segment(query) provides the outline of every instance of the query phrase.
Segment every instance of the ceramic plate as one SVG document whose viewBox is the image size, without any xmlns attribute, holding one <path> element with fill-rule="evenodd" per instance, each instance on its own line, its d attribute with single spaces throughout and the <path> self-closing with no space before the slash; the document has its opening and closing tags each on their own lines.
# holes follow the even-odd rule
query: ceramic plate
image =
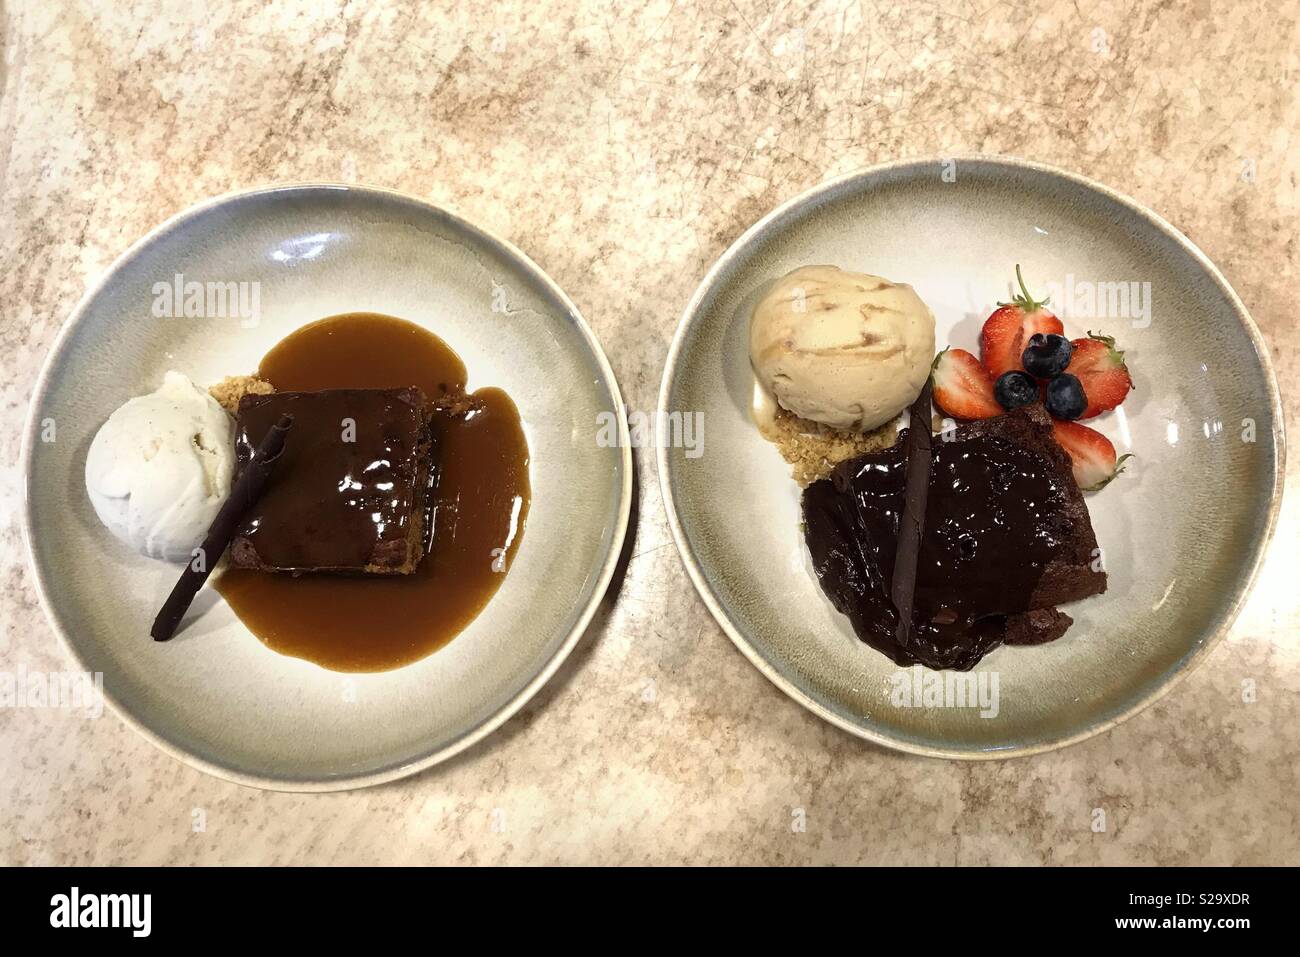
<svg viewBox="0 0 1300 957">
<path fill-rule="evenodd" d="M 124 254 L 85 297 L 62 331 L 37 384 L 25 437 L 26 539 L 49 620 L 82 669 L 103 673 L 105 698 L 126 721 L 165 751 L 203 770 L 242 783 L 278 789 L 327 790 L 372 784 L 413 773 L 468 747 L 505 721 L 551 676 L 582 634 L 610 580 L 630 516 L 631 466 L 627 442 L 597 444 L 598 416 L 611 413 L 623 429 L 620 397 L 611 369 L 584 320 L 564 293 L 520 251 L 442 210 L 387 191 L 337 186 L 287 186 L 222 197 L 170 219 Z M 180 369 L 201 384 L 256 369 L 262 354 L 294 329 L 324 316 L 353 311 L 387 313 L 420 324 L 444 339 L 466 361 L 471 387 L 504 387 L 520 409 L 531 452 L 532 503 L 524 536 L 506 580 L 478 617 L 451 643 L 415 664 L 385 673 L 344 675 L 271 651 L 249 633 L 209 587 L 195 603 L 202 615 L 169 644 L 151 642 L 148 626 L 178 575 L 174 567 L 139 557 L 100 526 L 85 494 L 83 472 L 89 442 L 109 412 L 127 398 L 155 390 L 167 369 Z M 250 308 L 224 319 L 154 319 L 155 286 L 179 275 L 189 280 L 258 283 L 257 319 Z"/>
<path fill-rule="evenodd" d="M 1240 300 L 1206 257 L 1170 225 L 1133 201 L 1082 177 L 1027 162 L 972 157 L 885 165 L 832 181 L 786 203 L 749 229 L 711 269 L 685 311 L 665 371 L 659 411 L 703 414 L 703 449 L 660 448 L 660 479 L 674 535 L 691 577 L 708 607 L 740 650 L 779 687 L 817 714 L 852 733 L 894 748 L 933 756 L 984 758 L 1043 752 L 1097 734 L 1154 701 L 1195 664 L 1228 629 L 1250 588 L 1278 511 L 1284 450 L 1279 397 L 1265 346 Z M 752 426 L 747 334 L 750 311 L 769 283 L 798 265 L 828 263 L 912 284 L 937 317 L 937 343 L 978 351 L 978 331 L 997 301 L 1011 299 L 1014 265 L 1020 263 L 1034 290 L 1055 292 L 1052 304 L 1072 338 L 1099 330 L 1119 338 L 1137 386 L 1122 408 L 1092 422 L 1134 458 L 1125 474 L 1087 500 L 1111 585 L 1104 595 L 1065 607 L 1076 622 L 1063 639 L 1045 646 L 999 648 L 984 659 L 963 687 L 911 674 L 857 640 L 817 585 L 802 539 L 798 490 L 777 451 Z"/>
</svg>

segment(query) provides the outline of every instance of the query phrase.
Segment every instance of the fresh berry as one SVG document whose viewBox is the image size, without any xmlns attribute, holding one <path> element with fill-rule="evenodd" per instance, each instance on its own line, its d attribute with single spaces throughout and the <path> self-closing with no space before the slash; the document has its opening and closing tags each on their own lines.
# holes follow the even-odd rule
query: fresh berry
<svg viewBox="0 0 1300 957">
<path fill-rule="evenodd" d="M 1024 284 L 1018 264 L 1015 272 L 1022 293 L 1009 303 L 1001 303 L 985 322 L 981 335 L 981 353 L 983 364 L 994 379 L 1011 370 L 1022 368 L 1023 355 L 1031 337 L 1036 333 L 1062 335 L 1064 331 L 1063 324 L 1053 313 L 1043 308 L 1047 300 L 1037 301 L 1030 296 Z"/>
<path fill-rule="evenodd" d="M 1115 340 L 1111 337 L 1089 333 L 1087 338 L 1072 340 L 1073 356 L 1071 364 L 1071 373 L 1080 379 L 1088 400 L 1087 406 L 1079 418 L 1090 418 L 1120 405 L 1133 387 L 1132 379 L 1125 365 L 1123 352 L 1115 348 Z"/>
<path fill-rule="evenodd" d="M 962 349 L 946 349 L 937 356 L 932 367 L 933 399 L 940 409 L 948 415 L 960 419 L 984 419 L 999 415 L 1004 411 L 994 397 L 992 380 L 975 356 Z"/>
<path fill-rule="evenodd" d="M 1004 373 L 998 378 L 994 386 L 994 395 L 996 400 L 1004 409 L 1009 410 L 1034 403 L 1039 400 L 1039 385 L 1034 377 L 1025 372 L 1012 370 Z"/>
<path fill-rule="evenodd" d="M 1072 354 L 1072 343 L 1062 335 L 1037 333 L 1030 337 L 1022 356 L 1022 362 L 1025 370 L 1033 376 L 1044 379 L 1050 378 L 1063 372 L 1070 363 Z"/>
<path fill-rule="evenodd" d="M 1070 456 L 1073 476 L 1079 487 L 1085 491 L 1095 491 L 1101 489 L 1123 470 L 1123 462 L 1131 456 L 1126 454 L 1117 458 L 1114 446 L 1103 434 L 1091 428 L 1074 422 L 1054 421 L 1053 425 L 1055 436 L 1058 442 Z"/>
<path fill-rule="evenodd" d="M 1084 388 L 1076 376 L 1069 373 L 1063 373 L 1052 378 L 1047 384 L 1045 402 L 1047 410 L 1055 419 L 1072 420 L 1079 418 L 1087 407 L 1088 401 Z"/>
</svg>

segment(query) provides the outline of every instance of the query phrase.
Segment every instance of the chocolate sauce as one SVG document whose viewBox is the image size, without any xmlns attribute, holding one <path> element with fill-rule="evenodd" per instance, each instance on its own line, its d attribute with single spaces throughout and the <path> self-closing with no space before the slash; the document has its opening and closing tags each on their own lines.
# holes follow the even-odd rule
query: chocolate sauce
<svg viewBox="0 0 1300 957">
<path fill-rule="evenodd" d="M 479 614 L 505 578 L 522 538 L 529 507 L 529 450 L 518 411 L 506 392 L 490 387 L 467 394 L 465 364 L 440 338 L 409 322 L 377 314 L 350 314 L 324 319 L 300 329 L 275 346 L 262 361 L 258 374 L 283 391 L 420 388 L 435 404 L 429 422 L 435 453 L 436 480 L 429 514 L 433 528 L 428 555 L 411 575 L 360 576 L 279 574 L 243 568 L 228 568 L 217 581 L 217 588 L 247 627 L 270 648 L 339 671 L 383 671 L 420 659 L 453 639 Z"/>
<path fill-rule="evenodd" d="M 1034 596 L 1046 569 L 1055 562 L 1076 560 L 1081 537 L 1092 538 L 1080 495 L 1060 460 L 1014 438 L 1025 417 L 1002 416 L 1008 427 L 1003 437 L 993 425 L 934 442 L 913 594 L 912 629 L 899 629 L 899 613 L 891 596 L 907 472 L 908 429 L 893 447 L 840 464 L 830 478 L 810 485 L 804 494 L 805 536 L 821 586 L 837 609 L 848 616 L 861 639 L 899 663 L 966 670 L 1006 638 L 1007 617 L 1044 606 Z M 1086 528 L 1079 529 L 1080 508 Z"/>
</svg>

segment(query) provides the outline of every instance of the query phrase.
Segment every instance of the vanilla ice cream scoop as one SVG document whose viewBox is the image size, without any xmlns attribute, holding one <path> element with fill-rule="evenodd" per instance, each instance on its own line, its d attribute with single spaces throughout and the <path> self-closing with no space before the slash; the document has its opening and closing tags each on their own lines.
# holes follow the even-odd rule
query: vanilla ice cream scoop
<svg viewBox="0 0 1300 957">
<path fill-rule="evenodd" d="M 147 556 L 170 561 L 189 561 L 193 549 L 201 544 L 210 525 L 230 491 L 234 466 L 233 421 L 211 396 L 180 372 L 168 371 L 158 391 L 128 400 L 110 416 L 94 437 L 86 460 L 85 477 L 89 497 L 100 520 L 115 536 Z"/>
<path fill-rule="evenodd" d="M 751 362 L 760 384 L 780 406 L 797 415 L 842 430 L 867 431 L 887 423 L 915 400 L 928 376 L 935 348 L 935 323 L 932 313 L 911 287 L 871 275 L 844 271 L 834 266 L 803 266 L 781 278 L 755 308 L 750 327 Z"/>
</svg>

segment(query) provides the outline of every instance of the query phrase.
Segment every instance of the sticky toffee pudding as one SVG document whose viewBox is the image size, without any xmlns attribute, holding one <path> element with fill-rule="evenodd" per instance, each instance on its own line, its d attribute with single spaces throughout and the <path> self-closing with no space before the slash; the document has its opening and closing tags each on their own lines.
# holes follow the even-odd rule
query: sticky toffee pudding
<svg viewBox="0 0 1300 957">
<path fill-rule="evenodd" d="M 293 405 L 307 426 L 317 417 L 318 441 L 326 428 L 346 429 L 343 419 L 355 420 L 357 447 L 336 446 L 300 466 L 319 470 L 302 494 L 319 496 L 329 505 L 319 511 L 292 502 L 293 459 L 287 459 L 262 501 L 279 523 L 279 535 L 264 538 L 261 554 L 247 546 L 273 529 L 256 526 L 257 510 L 245 521 L 245 546 L 215 585 L 248 628 L 272 649 L 342 672 L 384 671 L 418 660 L 450 641 L 476 617 L 501 584 L 519 547 L 529 509 L 529 450 L 518 411 L 507 393 L 493 387 L 467 392 L 467 372 L 460 358 L 437 336 L 414 324 L 379 314 L 345 314 L 318 321 L 291 334 L 265 355 L 256 377 L 274 386 L 274 395 L 321 393 L 325 398 L 247 398 L 250 425 Z M 356 511 L 382 492 L 393 495 L 372 525 Z M 408 552 L 412 526 L 419 525 L 423 557 Z M 377 528 L 380 520 L 410 523 L 397 535 Z M 332 390 L 389 390 L 363 398 Z M 355 473 L 366 468 L 365 458 L 376 471 L 374 483 Z M 321 567 L 355 574 L 311 574 L 316 562 Z M 404 462 L 389 461 L 384 450 L 399 452 Z M 412 396 L 423 393 L 421 409 L 412 408 Z M 427 439 L 416 438 L 421 421 L 427 425 Z M 414 499 L 427 484 L 423 509 Z M 311 435 L 306 428 L 296 438 L 305 443 Z M 374 540 L 358 541 L 364 531 Z"/>
</svg>

